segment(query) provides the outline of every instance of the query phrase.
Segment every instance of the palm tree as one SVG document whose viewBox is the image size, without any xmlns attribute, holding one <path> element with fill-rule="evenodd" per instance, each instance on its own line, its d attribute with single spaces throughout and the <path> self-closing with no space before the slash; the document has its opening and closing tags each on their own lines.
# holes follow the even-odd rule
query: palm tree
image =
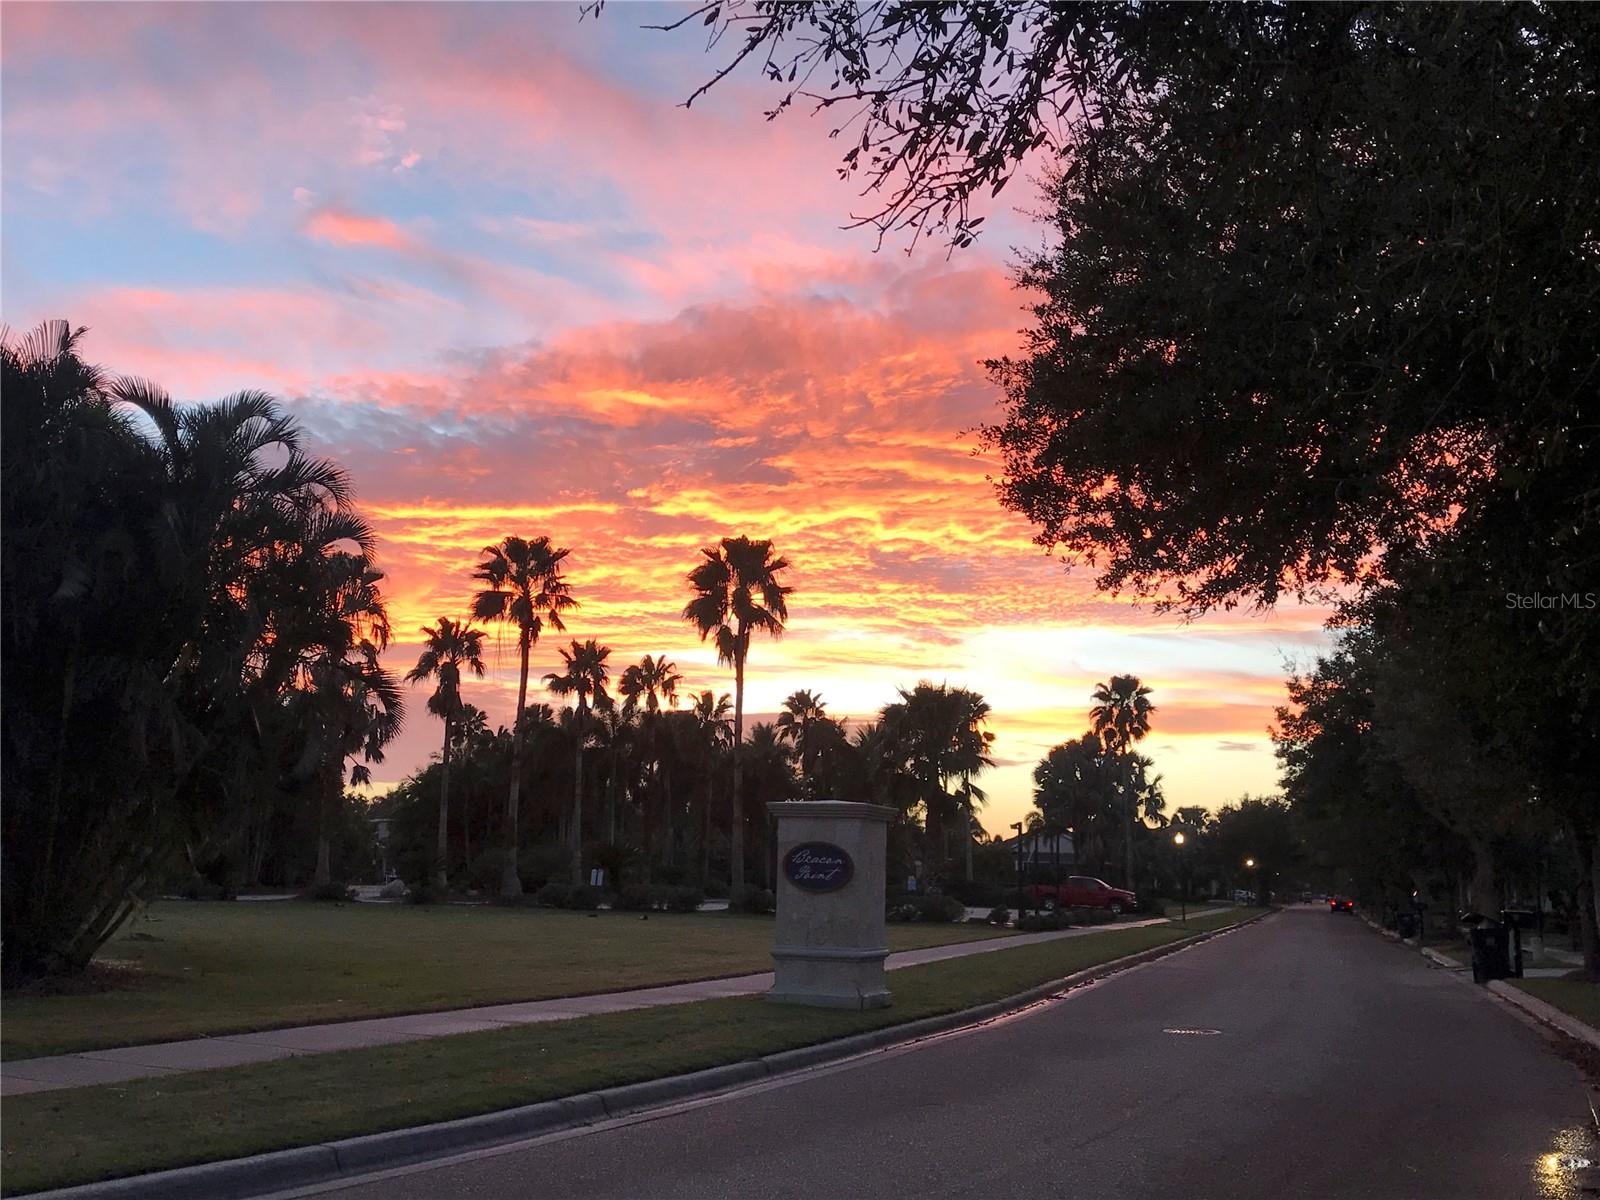
<svg viewBox="0 0 1600 1200">
<path fill-rule="evenodd" d="M 1095 705 L 1090 712 L 1091 727 L 1112 755 L 1122 757 L 1135 742 L 1143 739 L 1150 731 L 1152 714 L 1157 710 L 1149 699 L 1151 689 L 1142 685 L 1138 677 L 1131 675 L 1115 675 L 1106 683 L 1097 685 L 1092 695 Z M 1131 793 L 1125 798 L 1122 815 L 1124 851 L 1124 871 L 1123 886 L 1133 889 L 1132 834 L 1134 799 Z"/>
<path fill-rule="evenodd" d="M 430 679 L 438 681 L 427 703 L 429 711 L 442 719 L 444 725 L 437 834 L 437 885 L 443 892 L 448 886 L 448 826 L 450 774 L 456 722 L 464 715 L 460 686 L 463 666 L 480 679 L 486 672 L 481 650 L 485 632 L 470 628 L 470 622 L 441 617 L 435 627 L 423 627 L 424 648 L 415 666 L 405 676 L 406 683 L 415 683 Z"/>
<path fill-rule="evenodd" d="M 620 781 L 623 794 L 622 798 L 624 806 L 628 805 L 630 788 L 627 777 L 631 773 L 630 758 L 638 730 L 634 712 L 627 704 L 608 706 L 597 714 L 595 734 L 607 764 L 605 841 L 614 846 L 618 840 L 618 816 L 617 795 Z"/>
<path fill-rule="evenodd" d="M 525 740 L 525 713 L 530 652 L 546 624 L 560 632 L 566 630 L 560 614 L 578 605 L 562 572 L 562 564 L 570 550 L 554 547 L 547 536 L 531 539 L 509 536 L 483 550 L 484 558 L 474 570 L 473 577 L 489 586 L 475 597 L 474 614 L 477 618 L 512 622 L 518 630 L 519 678 L 507 812 L 506 859 L 502 869 L 500 893 L 505 899 L 520 895 L 522 890 L 517 867 L 520 796 Z"/>
<path fill-rule="evenodd" d="M 1130 779 L 1135 808 L 1140 819 L 1160 827 L 1166 822 L 1166 798 L 1163 786 L 1164 777 L 1158 774 L 1153 776 L 1148 773 L 1155 765 L 1153 760 L 1141 754 L 1132 754 L 1129 761 Z"/>
<path fill-rule="evenodd" d="M 1080 864 L 1092 863 L 1101 874 L 1109 874 L 1109 849 L 1117 844 L 1117 835 L 1111 832 L 1121 828 L 1129 786 L 1126 761 L 1114 757 L 1097 734 L 1086 732 L 1082 736 L 1052 748 L 1034 770 L 1034 801 L 1047 816 L 1058 821 L 1073 834 Z"/>
<path fill-rule="evenodd" d="M 659 714 L 664 707 L 676 708 L 678 701 L 678 688 L 684 679 L 675 664 L 663 656 L 656 657 L 647 654 L 639 662 L 625 669 L 618 688 L 624 698 L 636 711 L 641 709 L 649 715 Z"/>
<path fill-rule="evenodd" d="M 775 723 L 778 738 L 794 745 L 798 753 L 802 795 L 808 799 L 812 798 L 811 776 L 815 757 L 815 735 L 817 727 L 827 720 L 824 700 L 808 690 L 799 690 L 787 697 Z"/>
<path fill-rule="evenodd" d="M 752 728 L 749 743 L 744 747 L 746 766 L 742 781 L 745 790 L 741 797 L 741 805 L 758 831 L 761 869 L 761 887 L 769 889 L 774 888 L 773 867 L 773 848 L 770 837 L 771 823 L 767 818 L 764 802 L 789 800 L 794 796 L 796 780 L 790 756 L 774 725 L 758 722 Z"/>
<path fill-rule="evenodd" d="M 607 687 L 609 673 L 606 663 L 611 650 L 590 639 L 581 644 L 573 639 L 570 650 L 560 650 L 566 670 L 545 676 L 550 691 L 559 696 L 576 695 L 574 792 L 569 829 L 571 856 L 571 883 L 583 884 L 582 855 L 582 811 L 584 750 L 588 732 L 588 715 L 591 699 L 596 707 L 609 708 L 611 703 Z"/>
<path fill-rule="evenodd" d="M 463 855 L 463 860 L 470 867 L 472 862 L 471 843 L 471 810 L 473 798 L 477 790 L 473 785 L 474 777 L 483 773 L 483 757 L 491 750 L 493 739 L 489 729 L 487 715 L 483 710 L 468 702 L 463 702 L 454 722 L 453 757 L 459 759 L 464 756 L 469 769 L 466 779 L 467 786 L 460 805 Z"/>
<path fill-rule="evenodd" d="M 742 537 L 721 539 L 720 546 L 702 550 L 704 558 L 687 576 L 694 595 L 683 611 L 683 618 L 694 625 L 702 641 L 714 636 L 719 662 L 735 668 L 734 732 L 730 843 L 730 897 L 736 905 L 744 896 L 743 836 L 740 792 L 743 729 L 744 676 L 751 635 L 757 631 L 780 637 L 787 619 L 786 599 L 793 589 L 780 583 L 778 575 L 790 565 L 785 558 L 773 556 L 772 541 Z"/>
<path fill-rule="evenodd" d="M 703 882 L 708 877 L 711 835 L 712 787 L 712 764 L 719 750 L 731 745 L 731 724 L 729 715 L 732 705 L 731 697 L 726 693 L 717 696 L 710 689 L 697 694 L 691 709 L 700 764 L 701 819 L 700 823 L 700 877 Z"/>
<path fill-rule="evenodd" d="M 947 817 L 954 801 L 947 789 L 948 781 L 959 778 L 966 786 L 965 801 L 970 805 L 977 802 L 982 792 L 971 787 L 971 777 L 993 765 L 987 753 L 994 736 L 982 728 L 991 710 L 982 696 L 969 690 L 921 681 L 911 690 L 900 689 L 900 700 L 884 707 L 879 720 L 901 768 L 914 778 L 925 813 L 927 871 L 931 879 L 938 877 L 947 856 Z"/>
<path fill-rule="evenodd" d="M 976 807 L 987 802 L 987 794 L 972 782 L 972 776 L 992 766 L 994 762 L 988 753 L 995 734 L 982 728 L 991 713 L 990 705 L 979 693 L 958 687 L 953 694 L 956 721 L 950 754 L 946 765 L 945 776 L 959 779 L 956 800 L 964 819 L 964 877 L 969 884 L 974 878 L 973 837 Z"/>
<path fill-rule="evenodd" d="M 662 862 L 670 862 L 673 842 L 672 821 L 671 774 L 667 752 L 669 741 L 663 719 L 663 709 L 676 709 L 678 702 L 678 688 L 683 678 L 674 664 L 664 656 L 645 655 L 640 662 L 625 669 L 618 687 L 630 711 L 642 710 L 641 725 L 650 749 L 652 768 L 662 794 Z"/>
<path fill-rule="evenodd" d="M 4 841 L 3 973 L 7 986 L 43 973 L 80 970 L 139 905 L 165 863 L 186 849 L 204 851 L 271 825 L 269 809 L 288 793 L 276 785 L 324 730 L 295 722 L 309 711 L 314 669 L 327 647 L 342 644 L 331 556 L 374 548 L 373 530 L 353 509 L 348 474 L 310 451 L 302 431 L 270 396 L 245 391 L 212 404 L 179 406 L 151 384 L 102 372 L 79 357 L 82 331 L 53 322 L 19 339 L 0 327 L 5 567 L 4 654 L 16 665 L 0 691 L 0 817 Z M 244 861 L 261 861 L 260 842 L 245 847 Z"/>
<path fill-rule="evenodd" d="M 344 789 L 344 762 L 356 753 L 373 763 L 382 761 L 384 747 L 398 731 L 405 711 L 398 685 L 378 661 L 390 634 L 384 598 L 378 586 L 384 575 L 371 567 L 367 556 L 340 552 L 327 558 L 324 612 L 328 633 L 321 644 L 303 656 L 291 681 L 291 707 L 297 710 L 304 748 L 295 775 L 310 782 L 316 807 L 318 840 L 314 884 L 325 887 L 331 879 L 328 827 L 331 808 Z M 350 775 L 353 785 L 371 781 L 366 765 L 357 764 Z"/>
</svg>

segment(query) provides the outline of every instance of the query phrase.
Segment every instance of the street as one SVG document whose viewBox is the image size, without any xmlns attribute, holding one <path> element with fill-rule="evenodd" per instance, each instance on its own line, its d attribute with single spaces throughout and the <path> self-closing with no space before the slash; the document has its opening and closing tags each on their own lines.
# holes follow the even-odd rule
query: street
<svg viewBox="0 0 1600 1200">
<path fill-rule="evenodd" d="M 1358 920 L 1319 909 L 1294 909 L 988 1027 L 707 1102 L 658 1118 L 632 1120 L 318 1191 L 349 1200 L 566 1197 L 1118 1197 L 1475 1197 L 1562 1196 L 1565 1184 L 1540 1172 L 1542 1155 L 1586 1140 L 1590 1118 L 1579 1075 L 1524 1024 L 1410 951 L 1377 937 Z"/>
</svg>

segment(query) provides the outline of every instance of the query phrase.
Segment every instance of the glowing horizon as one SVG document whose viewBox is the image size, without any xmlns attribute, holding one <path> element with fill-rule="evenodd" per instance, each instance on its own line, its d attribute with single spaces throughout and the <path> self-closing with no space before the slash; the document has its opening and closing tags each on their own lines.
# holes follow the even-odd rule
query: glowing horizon
<svg viewBox="0 0 1600 1200">
<path fill-rule="evenodd" d="M 1015 350 L 1027 300 L 1009 281 L 1010 246 L 1038 245 L 1040 232 L 1011 208 L 990 212 L 984 244 L 947 258 L 941 246 L 873 252 L 870 233 L 840 229 L 856 195 L 834 178 L 838 146 L 801 113 L 766 123 L 760 81 L 732 79 L 689 111 L 680 102 L 711 67 L 694 40 L 643 31 L 626 7 L 580 24 L 575 6 L 54 6 L 4 8 L 4 317 L 18 328 L 58 315 L 91 327 L 87 356 L 194 401 L 257 386 L 282 397 L 323 452 L 347 465 L 379 534 L 396 638 L 387 662 L 401 672 L 414 662 L 420 625 L 466 613 L 478 551 L 506 534 L 543 535 L 568 548 L 578 611 L 535 652 L 530 697 L 568 636 L 605 641 L 617 666 L 665 652 L 686 675 L 685 691 L 732 691 L 732 677 L 679 618 L 697 551 L 729 533 L 771 538 L 794 565 L 790 631 L 752 648 L 746 711 L 771 714 L 798 687 L 823 694 L 833 715 L 864 719 L 922 677 L 977 688 L 992 704 L 997 742 L 985 826 L 999 832 L 1029 807 L 1030 769 L 1047 748 L 1085 729 L 1091 687 L 1114 673 L 1135 673 L 1155 689 L 1156 729 L 1144 747 L 1166 779 L 1169 808 L 1273 790 L 1277 771 L 1264 730 L 1281 698 L 1285 659 L 1302 662 L 1324 644 L 1321 610 L 1218 614 L 1190 626 L 1096 593 L 1086 572 L 1067 576 L 996 501 L 971 430 L 997 415 L 981 360 Z M 409 726 L 373 774 L 390 783 L 426 762 L 438 739 L 416 691 Z M 467 697 L 507 722 L 516 687 L 514 655 L 505 654 Z"/>
</svg>

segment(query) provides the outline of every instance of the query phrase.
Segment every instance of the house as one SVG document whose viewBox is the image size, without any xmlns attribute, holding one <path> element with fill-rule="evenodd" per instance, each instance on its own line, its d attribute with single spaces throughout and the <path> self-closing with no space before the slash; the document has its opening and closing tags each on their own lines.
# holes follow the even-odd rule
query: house
<svg viewBox="0 0 1600 1200">
<path fill-rule="evenodd" d="M 1052 882 L 1058 870 L 1062 871 L 1076 867 L 1077 861 L 1073 839 L 1070 834 L 1050 835 L 1023 833 L 1020 837 L 1014 836 L 1003 841 L 1012 862 L 1018 861 L 1018 847 L 1020 842 L 1022 871 L 1029 881 Z"/>
</svg>

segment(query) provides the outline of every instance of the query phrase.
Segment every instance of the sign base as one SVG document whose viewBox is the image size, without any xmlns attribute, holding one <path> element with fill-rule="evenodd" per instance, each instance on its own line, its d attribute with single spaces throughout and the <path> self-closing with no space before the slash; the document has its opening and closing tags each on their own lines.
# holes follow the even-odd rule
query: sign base
<svg viewBox="0 0 1600 1200">
<path fill-rule="evenodd" d="M 769 1001 L 828 1008 L 857 1010 L 889 1007 L 892 995 L 884 984 L 884 961 L 888 952 L 886 947 L 865 949 L 788 946 L 775 946 L 772 952 L 775 964 L 775 985 L 764 995 Z"/>
</svg>

